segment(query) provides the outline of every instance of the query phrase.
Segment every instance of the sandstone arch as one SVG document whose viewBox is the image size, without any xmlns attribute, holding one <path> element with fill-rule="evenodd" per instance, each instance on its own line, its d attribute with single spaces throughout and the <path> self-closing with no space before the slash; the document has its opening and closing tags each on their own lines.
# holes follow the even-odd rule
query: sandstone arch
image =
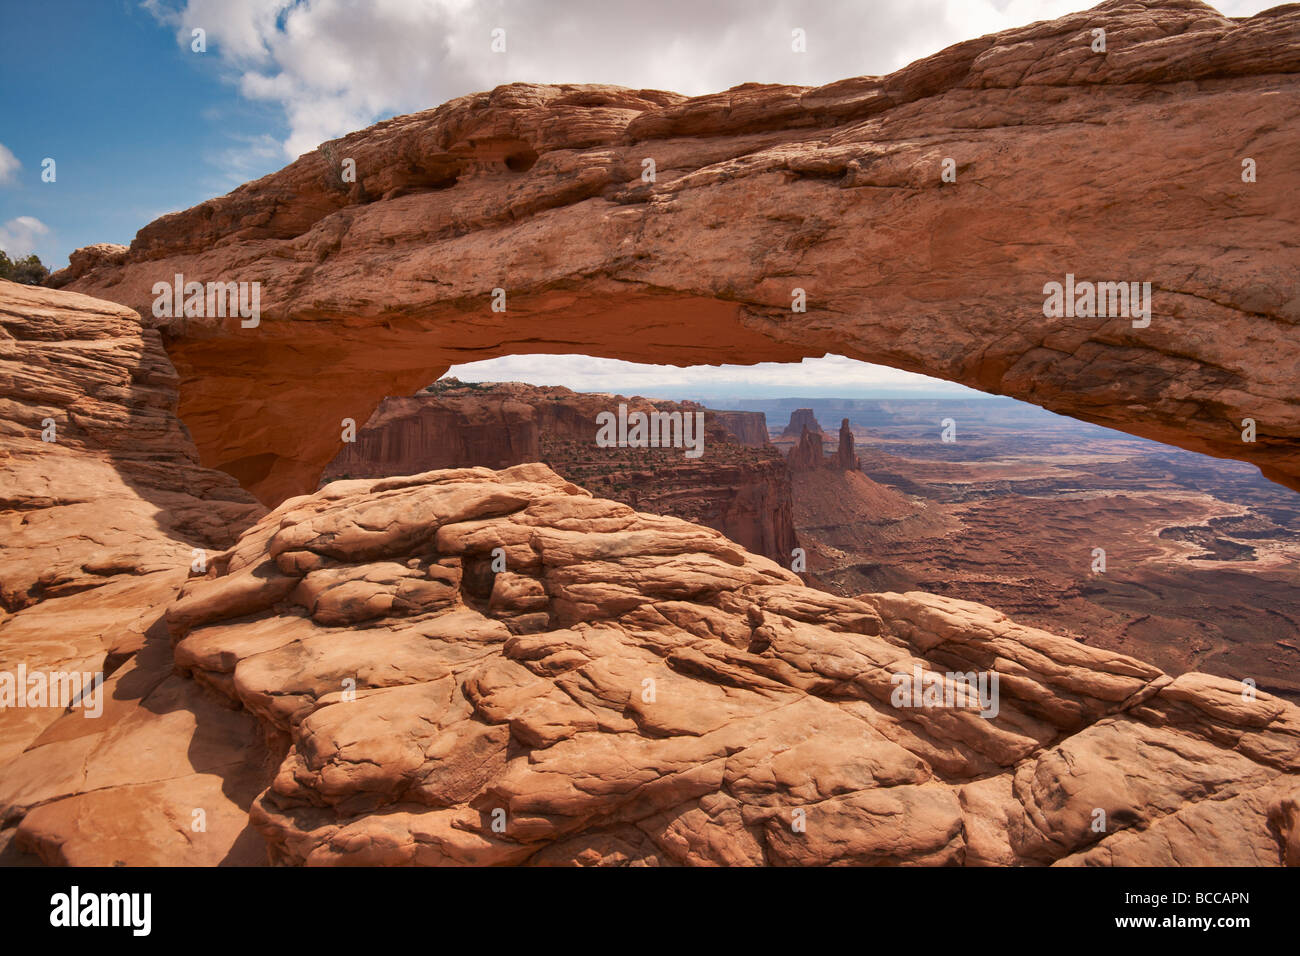
<svg viewBox="0 0 1300 956">
<path fill-rule="evenodd" d="M 159 322 L 182 381 L 180 410 L 207 465 L 227 470 L 267 503 L 309 490 L 338 447 L 340 418 L 363 420 L 384 395 L 412 392 L 454 363 L 521 352 L 570 352 L 678 364 L 788 360 L 832 352 L 941 377 L 1190 449 L 1255 462 L 1272 479 L 1300 489 L 1299 186 L 1293 119 L 1300 111 L 1300 8 L 1287 6 L 1235 21 L 1194 0 L 1104 3 L 1093 10 L 963 43 L 888 76 L 850 79 L 820 88 L 748 85 L 704 98 L 607 87 L 511 85 L 377 125 L 326 145 L 275 174 L 143 228 L 129 248 L 92 247 L 58 281 L 150 314 L 152 285 L 181 272 L 187 279 L 262 282 L 262 325 L 196 318 Z M 1069 273 L 1084 279 L 1152 282 L 1154 321 L 1142 330 L 1125 318 L 1044 320 L 1042 286 Z M 1106 27 L 1109 53 L 1097 56 L 1088 44 L 1093 26 Z M 807 289 L 808 313 L 790 313 L 792 288 Z M 507 314 L 488 310 L 494 287 L 508 290 Z M 358 183 L 340 182 L 340 159 L 355 159 Z M 957 159 L 957 183 L 940 182 L 944 158 Z M 1256 160 L 1259 182 L 1242 182 L 1242 157 Z M 656 159 L 657 182 L 641 182 L 642 158 Z M 1257 442 L 1242 443 L 1241 419 L 1257 421 Z"/>
</svg>

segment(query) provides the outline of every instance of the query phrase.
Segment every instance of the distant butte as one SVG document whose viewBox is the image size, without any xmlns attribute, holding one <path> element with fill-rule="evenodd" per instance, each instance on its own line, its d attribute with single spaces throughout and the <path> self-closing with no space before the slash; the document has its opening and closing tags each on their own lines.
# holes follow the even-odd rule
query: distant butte
<svg viewBox="0 0 1300 956">
<path fill-rule="evenodd" d="M 782 437 L 791 437 L 800 438 L 805 429 L 817 435 L 823 435 L 824 431 L 811 408 L 795 409 L 791 414 L 789 422 L 782 433 Z"/>
</svg>

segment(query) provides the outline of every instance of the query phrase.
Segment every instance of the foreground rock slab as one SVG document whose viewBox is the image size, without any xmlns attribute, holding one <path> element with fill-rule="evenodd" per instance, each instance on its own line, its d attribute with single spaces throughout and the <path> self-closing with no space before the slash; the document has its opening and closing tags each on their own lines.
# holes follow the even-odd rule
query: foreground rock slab
<svg viewBox="0 0 1300 956">
<path fill-rule="evenodd" d="M 1292 853 L 1300 778 L 1300 708 L 1227 680 L 1193 672 L 1174 680 L 1148 664 L 1017 624 L 981 605 L 918 593 L 838 597 L 804 587 L 793 574 L 705 528 L 592 497 L 539 464 L 501 470 L 458 469 L 402 478 L 342 481 L 284 503 L 186 584 L 166 614 L 179 670 L 238 705 L 289 747 L 249 816 L 278 864 L 961 865 L 1130 864 L 1279 865 Z M 942 700 L 961 674 L 999 678 L 994 704 Z M 900 698 L 897 674 L 933 680 L 941 703 Z"/>
</svg>

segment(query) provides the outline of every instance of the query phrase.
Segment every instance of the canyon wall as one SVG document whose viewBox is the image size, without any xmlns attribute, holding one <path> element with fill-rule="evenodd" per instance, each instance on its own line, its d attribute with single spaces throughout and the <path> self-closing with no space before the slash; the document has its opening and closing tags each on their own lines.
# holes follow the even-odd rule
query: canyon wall
<svg viewBox="0 0 1300 956">
<path fill-rule="evenodd" d="M 326 468 L 322 476 L 323 483 L 342 478 L 378 477 L 419 473 L 440 468 L 472 466 L 499 468 L 541 459 L 538 413 L 533 404 L 507 396 L 488 396 L 477 394 L 462 400 L 420 394 L 412 397 L 385 398 L 367 421 L 356 430 L 355 442 L 343 444 L 342 449 Z"/>
<path fill-rule="evenodd" d="M 725 410 L 710 410 L 710 413 L 732 437 L 738 443 L 752 447 L 762 447 L 769 444 L 769 439 L 765 414 L 761 412 Z"/>
<path fill-rule="evenodd" d="M 325 470 L 323 480 L 415 474 L 439 468 L 482 466 L 499 468 L 536 461 L 544 462 L 563 476 L 599 494 L 642 510 L 684 518 L 718 530 L 750 550 L 787 564 L 797 542 L 793 524 L 790 480 L 780 455 L 767 445 L 763 413 L 719 412 L 696 405 L 509 383 L 462 383 L 443 380 L 411 398 L 387 398 Z M 614 411 L 621 403 L 632 412 L 704 413 L 706 432 L 702 459 L 687 459 L 679 449 L 597 448 L 597 414 Z M 756 441 L 756 427 L 761 427 L 762 443 Z"/>
<path fill-rule="evenodd" d="M 750 84 L 699 97 L 613 87 L 510 85 L 388 121 L 323 145 L 276 173 L 144 227 L 130 246 L 87 249 L 56 281 L 137 309 L 162 331 L 181 378 L 181 412 L 207 465 L 225 470 L 269 504 L 312 489 L 339 447 L 340 420 L 364 421 L 384 396 L 409 394 L 457 363 L 517 353 L 575 353 L 671 364 L 787 362 L 831 352 L 948 379 L 1184 448 L 1257 463 L 1271 479 L 1300 489 L 1300 353 L 1297 349 L 1300 195 L 1293 120 L 1300 111 L 1300 8 L 1290 4 L 1236 21 L 1195 0 L 1110 0 L 1091 10 L 967 41 L 883 77 L 857 77 L 815 88 Z M 255 328 L 204 311 L 152 319 L 156 284 L 183 281 L 261 283 L 261 318 Z M 1065 318 L 1045 316 L 1048 283 L 1150 282 L 1150 323 L 1108 307 Z M 357 182 L 342 181 L 342 159 L 354 160 Z M 1094 29 L 1106 30 L 1105 53 L 1093 52 Z M 1246 418 L 1255 422 L 1255 441 L 1242 441 Z"/>
</svg>

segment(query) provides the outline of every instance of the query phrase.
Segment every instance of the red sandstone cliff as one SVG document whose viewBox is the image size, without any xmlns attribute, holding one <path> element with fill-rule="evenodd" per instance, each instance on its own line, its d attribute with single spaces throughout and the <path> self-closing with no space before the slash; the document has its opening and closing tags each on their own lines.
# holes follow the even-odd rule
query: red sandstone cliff
<svg viewBox="0 0 1300 956">
<path fill-rule="evenodd" d="M 787 565 L 796 544 L 789 476 L 779 453 L 767 445 L 762 413 L 716 412 L 697 405 L 572 391 L 561 387 L 536 387 L 519 383 L 467 384 L 452 380 L 440 382 L 411 398 L 387 398 L 326 469 L 322 480 L 416 474 L 439 468 L 482 466 L 497 468 L 537 461 L 545 462 L 560 474 L 601 495 L 649 512 L 676 516 L 714 528 L 753 551 Z M 598 448 L 595 444 L 597 414 L 615 409 L 622 403 L 632 411 L 704 411 L 706 428 L 703 458 L 688 459 L 677 449 Z M 751 442 L 738 440 L 733 427 Z"/>
<path fill-rule="evenodd" d="M 824 430 L 816 418 L 811 408 L 796 409 L 791 414 L 789 422 L 782 433 L 782 438 L 800 438 L 804 429 L 816 435 L 824 435 Z"/>
<path fill-rule="evenodd" d="M 721 424 L 737 443 L 753 447 L 762 447 L 770 444 L 765 414 L 760 412 L 725 410 L 710 410 L 709 414 Z"/>
</svg>

